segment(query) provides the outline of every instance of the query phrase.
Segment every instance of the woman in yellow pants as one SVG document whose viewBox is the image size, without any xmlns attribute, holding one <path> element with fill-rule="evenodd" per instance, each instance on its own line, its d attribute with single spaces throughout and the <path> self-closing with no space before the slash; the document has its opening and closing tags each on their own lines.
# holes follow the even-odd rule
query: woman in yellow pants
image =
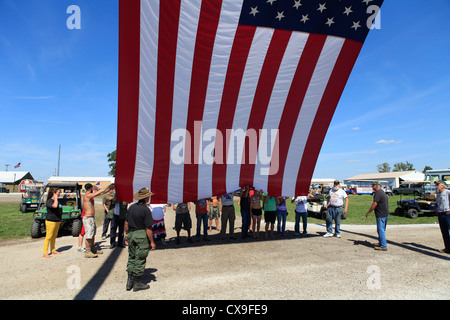
<svg viewBox="0 0 450 320">
<path fill-rule="evenodd" d="M 50 243 L 51 255 L 61 254 L 55 248 L 56 237 L 57 237 L 61 221 L 62 211 L 61 206 L 58 200 L 58 196 L 60 195 L 60 190 L 57 188 L 50 188 L 48 194 L 46 206 L 47 206 L 47 218 L 45 223 L 46 227 L 46 236 L 44 241 L 43 254 L 43 258 L 49 258 L 51 257 L 48 252 L 48 247 Z"/>
</svg>

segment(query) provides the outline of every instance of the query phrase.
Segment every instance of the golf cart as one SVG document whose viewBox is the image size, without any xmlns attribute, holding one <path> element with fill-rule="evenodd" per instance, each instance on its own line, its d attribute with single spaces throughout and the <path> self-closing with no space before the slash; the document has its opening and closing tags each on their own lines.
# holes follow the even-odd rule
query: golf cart
<svg viewBox="0 0 450 320">
<path fill-rule="evenodd" d="M 26 213 L 28 211 L 33 211 L 37 210 L 39 202 L 40 199 L 43 192 L 43 188 L 44 187 L 40 186 L 39 187 L 35 187 L 27 188 L 25 192 L 23 193 L 21 197 L 20 210 L 22 213 Z"/>
<path fill-rule="evenodd" d="M 414 219 L 418 217 L 419 213 L 435 213 L 435 208 L 436 192 L 434 187 L 434 183 L 430 181 L 425 182 L 421 183 L 421 190 L 417 190 L 414 194 L 414 198 L 405 199 L 401 199 L 397 203 L 398 207 L 394 210 L 396 215 L 401 215 L 406 214 L 409 218 Z"/>
<path fill-rule="evenodd" d="M 48 183 L 45 188 L 47 192 L 42 194 L 36 211 L 34 214 L 34 220 L 31 227 L 31 238 L 40 238 L 45 232 L 45 222 L 47 213 L 46 202 L 48 189 L 54 187 L 61 190 L 60 198 L 57 199 L 62 206 L 62 214 L 60 230 L 64 229 L 71 232 L 72 236 L 76 237 L 80 234 L 82 227 L 82 221 L 81 217 L 82 211 L 82 205 L 81 192 L 82 186 L 77 183 Z"/>
<path fill-rule="evenodd" d="M 313 214 L 317 216 L 322 219 L 325 219 L 326 211 L 326 195 L 322 194 L 315 194 L 314 197 L 308 199 L 307 202 L 307 208 L 308 214 Z"/>
</svg>

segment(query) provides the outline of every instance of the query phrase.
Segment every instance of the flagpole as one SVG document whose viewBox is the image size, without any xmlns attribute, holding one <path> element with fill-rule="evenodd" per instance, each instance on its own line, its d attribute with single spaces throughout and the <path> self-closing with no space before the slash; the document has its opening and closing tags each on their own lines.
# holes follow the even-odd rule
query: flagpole
<svg viewBox="0 0 450 320">
<path fill-rule="evenodd" d="M 61 149 L 61 145 L 59 145 L 59 149 L 58 160 L 58 166 L 57 175 L 59 178 L 60 174 L 60 159 Z"/>
</svg>

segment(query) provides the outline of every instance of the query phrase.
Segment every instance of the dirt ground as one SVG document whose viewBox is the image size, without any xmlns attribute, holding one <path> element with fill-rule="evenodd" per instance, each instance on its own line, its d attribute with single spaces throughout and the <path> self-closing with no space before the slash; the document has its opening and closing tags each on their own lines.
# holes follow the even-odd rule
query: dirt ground
<svg viewBox="0 0 450 320">
<path fill-rule="evenodd" d="M 250 238 L 241 240 L 241 220 L 237 219 L 235 227 L 236 240 L 229 239 L 221 240 L 216 230 L 210 231 L 211 242 L 197 241 L 186 243 L 186 232 L 182 231 L 181 244 L 175 244 L 174 212 L 168 208 L 165 219 L 169 242 L 166 247 L 159 245 L 148 256 L 143 282 L 150 284 L 150 290 L 135 292 L 125 290 L 126 277 L 127 249 L 109 249 L 109 240 L 100 240 L 101 228 L 99 225 L 97 241 L 103 249 L 104 254 L 94 259 L 86 259 L 82 253 L 77 252 L 77 239 L 70 236 L 59 237 L 56 241 L 57 249 L 63 254 L 47 259 L 42 258 L 43 239 L 26 239 L 0 242 L 0 299 L 39 300 L 102 300 L 107 299 L 130 300 L 141 299 L 164 300 L 325 300 L 333 299 L 344 300 L 434 299 L 443 300 L 450 299 L 450 279 L 443 274 L 449 270 L 450 255 L 438 252 L 444 246 L 438 225 L 387 226 L 388 252 L 373 250 L 372 243 L 377 242 L 376 226 L 358 226 L 342 225 L 342 238 L 322 238 L 326 226 L 318 224 L 308 224 L 309 237 L 299 238 L 293 236 L 293 223 L 288 223 L 289 235 L 283 238 L 276 237 L 265 240 L 263 231 L 257 240 Z M 195 215 L 191 209 L 192 222 L 196 225 Z"/>
</svg>

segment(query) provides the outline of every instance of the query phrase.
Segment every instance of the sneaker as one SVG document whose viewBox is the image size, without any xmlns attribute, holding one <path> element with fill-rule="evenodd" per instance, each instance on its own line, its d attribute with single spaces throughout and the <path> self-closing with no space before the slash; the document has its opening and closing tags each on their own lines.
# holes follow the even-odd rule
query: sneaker
<svg viewBox="0 0 450 320">
<path fill-rule="evenodd" d="M 336 234 L 335 237 L 340 238 L 341 238 L 341 235 L 340 234 Z"/>
<path fill-rule="evenodd" d="M 380 251 L 387 251 L 387 248 L 385 247 L 374 247 L 375 250 Z"/>
<path fill-rule="evenodd" d="M 326 238 L 329 237 L 333 237 L 333 234 L 328 232 L 322 237 Z"/>
<path fill-rule="evenodd" d="M 83 248 L 81 247 L 77 249 L 78 252 L 83 253 L 85 252 L 85 248 Z"/>
</svg>

